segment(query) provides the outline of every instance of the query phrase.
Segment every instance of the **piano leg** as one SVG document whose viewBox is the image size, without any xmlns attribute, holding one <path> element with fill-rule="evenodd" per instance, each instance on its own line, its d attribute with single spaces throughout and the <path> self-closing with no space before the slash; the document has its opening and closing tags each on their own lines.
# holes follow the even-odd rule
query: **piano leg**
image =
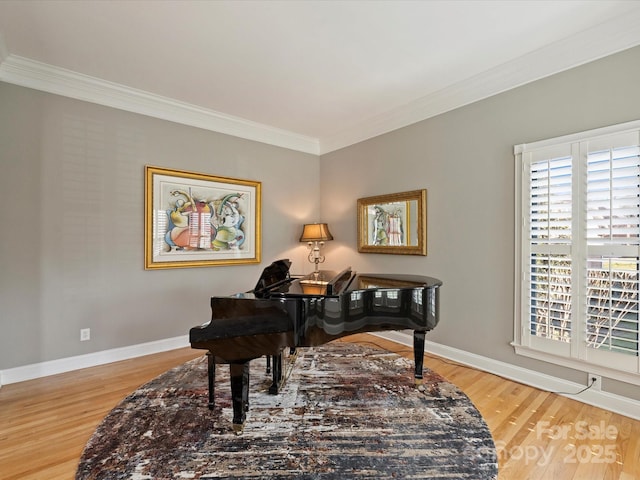
<svg viewBox="0 0 640 480">
<path fill-rule="evenodd" d="M 215 406 L 215 398 L 214 400 L 215 392 L 215 371 L 216 373 L 215 359 L 214 355 L 210 352 L 207 353 L 208 367 L 208 390 L 209 394 L 208 401 L 208 409 L 213 410 Z"/>
<path fill-rule="evenodd" d="M 271 373 L 271 355 L 266 355 L 266 372 L 267 374 Z"/>
<path fill-rule="evenodd" d="M 272 356 L 273 361 L 272 364 L 272 384 L 269 388 L 269 394 L 278 394 L 280 386 L 282 382 L 283 378 L 283 356 L 281 352 L 280 354 Z"/>
<path fill-rule="evenodd" d="M 233 409 L 233 430 L 238 433 L 242 432 L 247 412 L 249 408 L 248 396 L 249 386 L 249 361 L 239 363 L 230 363 L 230 378 Z"/>
<path fill-rule="evenodd" d="M 425 338 L 425 332 L 418 331 L 414 331 L 414 353 L 415 371 L 414 375 L 416 388 L 421 391 L 425 390 L 424 389 L 423 380 L 423 366 L 424 360 Z"/>
</svg>

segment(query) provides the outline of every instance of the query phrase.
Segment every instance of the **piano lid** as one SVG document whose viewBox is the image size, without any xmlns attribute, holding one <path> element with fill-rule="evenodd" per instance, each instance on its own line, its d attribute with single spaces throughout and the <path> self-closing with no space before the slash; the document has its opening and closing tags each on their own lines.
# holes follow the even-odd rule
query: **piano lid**
<svg viewBox="0 0 640 480">
<path fill-rule="evenodd" d="M 349 286 L 354 277 L 350 267 L 340 272 L 324 270 L 317 273 L 312 273 L 303 277 L 284 284 L 279 285 L 269 291 L 272 296 L 285 296 L 289 297 L 304 296 L 328 296 L 337 295 L 346 290 Z"/>
<path fill-rule="evenodd" d="M 431 277 L 406 274 L 358 274 L 352 285 L 352 289 L 356 290 L 379 289 L 383 289 L 387 288 L 394 289 L 419 288 L 424 287 L 434 287 L 442 285 L 441 281 Z"/>
<path fill-rule="evenodd" d="M 264 269 L 253 291 L 259 297 L 264 291 L 289 280 L 290 278 L 289 270 L 291 263 L 289 259 L 281 259 L 273 262 Z"/>
<path fill-rule="evenodd" d="M 329 271 L 320 271 L 318 275 L 312 274 L 275 287 L 269 290 L 268 296 L 294 297 L 299 296 L 335 296 L 347 292 L 361 290 L 386 289 L 405 289 L 438 287 L 443 284 L 440 280 L 430 277 L 406 274 L 355 274 L 348 268 L 341 272 Z"/>
</svg>

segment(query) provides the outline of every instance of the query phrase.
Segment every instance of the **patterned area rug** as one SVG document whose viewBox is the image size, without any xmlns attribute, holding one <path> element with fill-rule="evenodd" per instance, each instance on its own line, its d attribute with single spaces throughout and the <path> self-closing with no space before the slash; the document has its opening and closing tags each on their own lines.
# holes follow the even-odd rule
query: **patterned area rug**
<svg viewBox="0 0 640 480">
<path fill-rule="evenodd" d="M 218 366 L 216 386 L 216 407 L 211 413 L 207 406 L 206 357 L 198 358 L 163 374 L 129 395 L 103 421 L 86 446 L 79 464 L 76 479 L 269 479 L 492 479 L 497 477 L 497 461 L 494 443 L 485 422 L 466 395 L 434 373 L 425 370 L 425 392 L 413 387 L 412 362 L 397 355 L 379 349 L 347 343 L 334 343 L 317 348 L 301 350 L 283 390 L 277 396 L 266 393 L 271 380 L 266 373 L 264 359 L 251 361 L 250 409 L 244 431 L 240 436 L 231 431 L 232 414 L 227 366 Z"/>
</svg>

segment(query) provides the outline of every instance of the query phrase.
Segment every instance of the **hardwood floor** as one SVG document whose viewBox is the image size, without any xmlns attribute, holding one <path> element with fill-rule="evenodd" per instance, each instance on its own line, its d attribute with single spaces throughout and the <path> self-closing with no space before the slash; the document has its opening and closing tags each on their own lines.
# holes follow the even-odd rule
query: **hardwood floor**
<svg viewBox="0 0 640 480">
<path fill-rule="evenodd" d="M 499 480 L 549 479 L 558 480 L 627 480 L 640 479 L 640 422 L 551 393 L 542 391 L 435 357 L 426 355 L 425 366 L 442 375 L 466 393 L 482 414 L 492 433 L 499 454 Z M 174 366 L 201 355 L 201 351 L 186 348 L 173 351 L 4 386 L 0 390 L 0 480 L 73 480 L 78 461 L 85 444 L 103 417 L 123 398 L 142 384 Z M 347 340 L 380 346 L 412 359 L 410 348 L 370 335 L 357 335 Z"/>
</svg>

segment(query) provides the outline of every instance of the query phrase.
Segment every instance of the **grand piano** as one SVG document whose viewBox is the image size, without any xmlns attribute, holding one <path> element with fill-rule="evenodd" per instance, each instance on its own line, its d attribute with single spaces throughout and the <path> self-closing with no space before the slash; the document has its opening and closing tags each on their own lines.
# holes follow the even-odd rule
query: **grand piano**
<svg viewBox="0 0 640 480">
<path fill-rule="evenodd" d="M 208 350 L 208 368 L 209 408 L 214 409 L 216 363 L 229 364 L 233 407 L 233 429 L 242 432 L 249 406 L 249 361 L 263 356 L 272 361 L 273 383 L 268 391 L 276 395 L 285 377 L 285 358 L 294 357 L 295 348 L 321 345 L 344 336 L 358 333 L 397 330 L 413 330 L 416 387 L 421 387 L 422 379 L 425 333 L 435 327 L 439 320 L 439 291 L 442 281 L 430 277 L 400 274 L 356 274 L 349 268 L 339 272 L 321 271 L 299 278 L 290 277 L 290 260 L 281 259 L 266 267 L 253 291 L 228 296 L 211 298 L 212 319 L 208 322 L 190 329 L 191 348 Z"/>
</svg>

